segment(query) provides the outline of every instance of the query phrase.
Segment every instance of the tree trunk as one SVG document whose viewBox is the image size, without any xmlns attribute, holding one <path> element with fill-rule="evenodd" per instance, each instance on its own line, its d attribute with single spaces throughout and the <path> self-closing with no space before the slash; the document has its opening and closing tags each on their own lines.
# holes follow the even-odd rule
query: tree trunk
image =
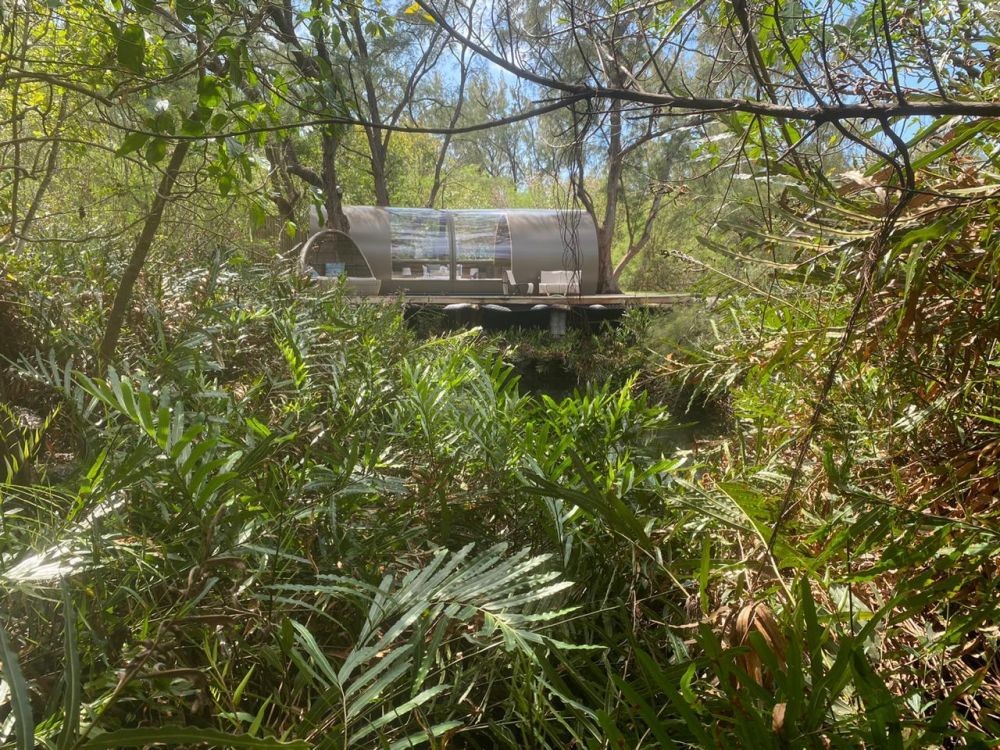
<svg viewBox="0 0 1000 750">
<path fill-rule="evenodd" d="M 371 167 L 375 194 L 375 205 L 384 207 L 389 205 L 390 201 L 386 171 L 387 149 L 380 126 L 382 122 L 377 94 L 371 71 L 371 62 L 359 15 L 356 11 L 350 16 L 355 38 L 356 53 L 362 69 L 362 78 L 369 117 L 371 124 L 364 127 L 369 146 Z"/>
<path fill-rule="evenodd" d="M 451 133 L 444 135 L 435 164 L 432 186 L 426 204 L 426 208 L 433 208 L 443 185 L 442 180 L 442 172 L 452 138 Z M 449 128 L 455 128 L 459 121 L 464 103 L 466 86 L 469 73 L 469 67 L 466 63 L 465 49 L 463 48 L 459 61 L 460 65 L 460 73 L 456 104 L 449 122 Z"/>
<path fill-rule="evenodd" d="M 609 116 L 610 130 L 606 187 L 606 203 L 603 221 L 598 226 L 598 250 L 599 268 L 597 288 L 598 293 L 616 293 L 620 291 L 614 272 L 612 257 L 612 246 L 617 217 L 624 157 L 622 146 L 622 104 L 616 101 L 611 103 Z"/>
<path fill-rule="evenodd" d="M 176 143 L 167 167 L 161 179 L 153 202 L 117 290 L 100 347 L 99 358 L 99 366 L 101 370 L 106 368 L 114 356 L 136 281 L 144 265 L 160 225 L 164 210 L 171 194 L 190 144 L 187 140 Z"/>
<path fill-rule="evenodd" d="M 290 236 L 286 230 L 287 224 L 295 222 L 299 204 L 302 194 L 294 185 L 289 174 L 289 162 L 295 158 L 289 156 L 292 146 L 287 139 L 279 139 L 271 137 L 265 145 L 265 153 L 271 165 L 269 176 L 272 188 L 269 198 L 278 210 L 279 246 L 283 255 L 291 250 L 295 240 L 295 236 Z"/>
<path fill-rule="evenodd" d="M 347 232 L 350 228 L 349 223 L 343 211 L 341 195 L 337 177 L 336 164 L 336 154 L 339 144 L 339 140 L 332 135 L 324 134 L 322 138 L 322 177 L 324 197 L 325 223 L 327 228 Z"/>
<path fill-rule="evenodd" d="M 615 294 L 620 292 L 612 261 L 612 248 L 613 232 L 609 231 L 605 232 L 602 227 L 598 232 L 598 277 L 597 292 L 601 294 Z"/>
<path fill-rule="evenodd" d="M 32 200 L 28 210 L 17 231 L 17 241 L 15 252 L 20 253 L 23 249 L 27 240 L 27 235 L 32 225 L 53 177 L 57 165 L 61 142 L 57 137 L 53 141 L 46 161 L 45 172 Z M 54 136 L 58 136 L 67 118 L 67 108 L 68 96 L 64 94 L 61 101 L 57 124 L 53 132 Z"/>
<path fill-rule="evenodd" d="M 664 192 L 660 190 L 655 194 L 645 219 L 642 235 L 636 240 L 630 221 L 628 222 L 629 246 L 625 254 L 613 268 L 613 278 L 617 284 L 620 280 L 621 275 L 625 269 L 645 248 L 649 244 L 652 237 L 653 229 L 656 219 L 663 204 Z M 628 204 L 625 202 L 626 216 L 628 218 Z"/>
<path fill-rule="evenodd" d="M 371 153 L 371 163 L 375 194 L 375 205 L 382 207 L 390 206 L 390 200 L 386 170 L 387 153 L 382 144 L 381 135 L 381 130 L 371 128 L 366 130 L 369 134 L 369 141 Z"/>
</svg>

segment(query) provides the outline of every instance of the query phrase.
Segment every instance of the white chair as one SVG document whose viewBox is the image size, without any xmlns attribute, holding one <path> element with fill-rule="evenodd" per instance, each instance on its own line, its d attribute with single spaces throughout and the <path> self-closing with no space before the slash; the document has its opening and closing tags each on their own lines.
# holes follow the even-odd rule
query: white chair
<svg viewBox="0 0 1000 750">
<path fill-rule="evenodd" d="M 530 295 L 534 293 L 534 283 L 516 283 L 512 270 L 508 269 L 503 272 L 502 282 L 503 294 L 507 296 L 518 295 Z"/>
<path fill-rule="evenodd" d="M 580 271 L 540 271 L 539 294 L 552 295 L 564 295 L 579 294 L 580 288 Z"/>
<path fill-rule="evenodd" d="M 446 279 L 450 277 L 449 268 L 445 265 L 439 265 L 437 266 L 428 266 L 426 270 L 426 277 L 436 279 Z"/>
</svg>

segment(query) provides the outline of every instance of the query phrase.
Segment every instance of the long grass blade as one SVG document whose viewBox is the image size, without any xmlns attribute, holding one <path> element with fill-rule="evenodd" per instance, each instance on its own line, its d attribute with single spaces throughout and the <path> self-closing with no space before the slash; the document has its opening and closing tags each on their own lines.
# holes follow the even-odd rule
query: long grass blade
<svg viewBox="0 0 1000 750">
<path fill-rule="evenodd" d="M 163 727 L 159 728 L 144 728 L 122 729 L 104 733 L 89 740 L 81 746 L 82 750 L 113 750 L 117 748 L 143 747 L 150 745 L 163 745 L 174 747 L 183 744 L 204 744 L 221 748 L 247 748 L 251 750 L 310 750 L 310 744 L 303 740 L 282 741 L 272 738 L 255 738 L 245 734 L 237 735 L 206 728 L 186 727 Z"/>
<path fill-rule="evenodd" d="M 64 580 L 62 590 L 64 621 L 64 691 L 63 710 L 64 714 L 63 725 L 57 744 L 58 750 L 69 750 L 75 741 L 79 726 L 81 696 L 82 692 L 80 659 L 77 641 L 75 609 L 68 585 Z"/>
<path fill-rule="evenodd" d="M 2 675 L 11 692 L 12 706 L 15 719 L 15 729 L 17 737 L 17 750 L 34 750 L 35 745 L 34 736 L 34 723 L 28 686 L 21 669 L 17 652 L 12 648 L 6 629 L 0 624 L 0 659 L 2 659 Z"/>
</svg>

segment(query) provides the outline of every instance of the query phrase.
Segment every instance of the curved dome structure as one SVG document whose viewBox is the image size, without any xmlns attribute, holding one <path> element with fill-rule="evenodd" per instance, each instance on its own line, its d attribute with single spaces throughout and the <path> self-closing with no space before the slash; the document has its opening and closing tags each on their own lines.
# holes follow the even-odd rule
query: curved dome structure
<svg viewBox="0 0 1000 750">
<path fill-rule="evenodd" d="M 596 229 L 589 215 L 581 211 L 520 209 L 449 210 L 346 206 L 344 212 L 350 225 L 347 234 L 371 270 L 372 276 L 380 280 L 382 293 L 407 292 L 414 295 L 481 295 L 510 293 L 512 279 L 518 288 L 530 285 L 536 290 L 542 273 L 564 272 L 565 278 L 576 280 L 569 285 L 570 293 L 589 294 L 596 292 L 598 269 Z M 322 276 L 324 267 L 315 266 Z"/>
</svg>

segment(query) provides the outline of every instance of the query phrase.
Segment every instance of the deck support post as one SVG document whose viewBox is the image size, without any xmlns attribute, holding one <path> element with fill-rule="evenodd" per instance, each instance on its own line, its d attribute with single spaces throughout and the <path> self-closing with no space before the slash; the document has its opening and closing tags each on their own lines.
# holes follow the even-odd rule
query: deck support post
<svg viewBox="0 0 1000 750">
<path fill-rule="evenodd" d="M 549 312 L 549 332 L 554 337 L 561 337 L 565 335 L 567 323 L 567 310 L 553 307 Z"/>
</svg>

